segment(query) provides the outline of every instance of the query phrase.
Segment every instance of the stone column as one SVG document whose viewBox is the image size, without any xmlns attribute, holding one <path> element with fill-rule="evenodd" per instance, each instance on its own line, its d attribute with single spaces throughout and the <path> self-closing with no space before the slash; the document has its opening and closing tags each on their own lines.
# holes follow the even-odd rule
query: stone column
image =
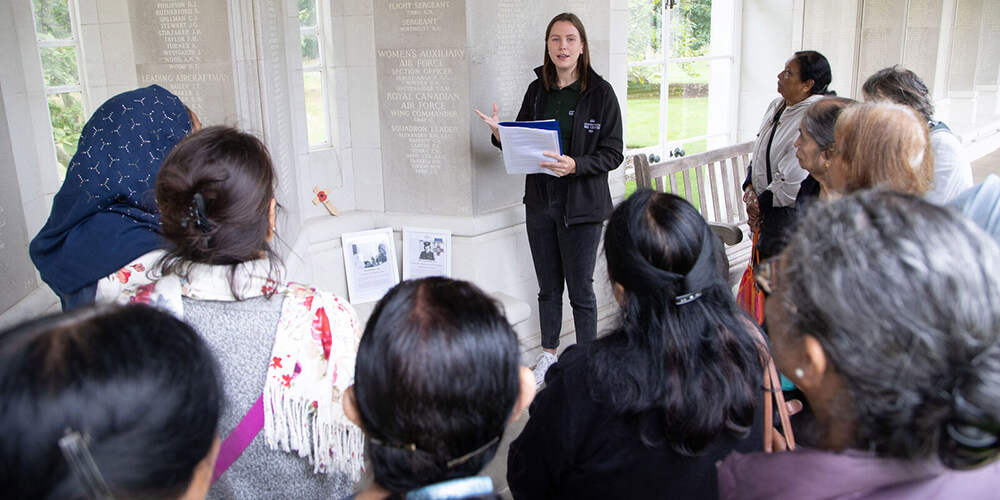
<svg viewBox="0 0 1000 500">
<path fill-rule="evenodd" d="M 952 110 L 953 120 L 965 122 L 974 122 L 976 117 L 976 108 L 975 103 L 977 95 L 975 85 L 976 65 L 979 57 L 984 0 L 958 0 L 956 12 L 951 53 L 951 66 L 949 76 L 949 96 L 952 100 Z"/>
<path fill-rule="evenodd" d="M 978 115 L 995 115 L 1000 113 L 1000 2 L 992 1 L 985 3 L 983 8 L 982 25 L 978 63 L 975 80 L 975 86 L 978 96 L 976 111 Z"/>
<path fill-rule="evenodd" d="M 0 312 L 8 310 L 38 286 L 34 267 L 29 258 L 28 251 L 29 238 L 23 215 L 23 207 L 15 164 L 15 157 L 12 145 L 6 107 L 0 98 L 0 173 L 5 181 L 0 184 L 0 276 L 3 276 L 4 286 L 0 288 Z"/>
<path fill-rule="evenodd" d="M 862 17 L 857 79 L 855 83 L 854 94 L 858 99 L 862 98 L 861 87 L 865 80 L 879 69 L 899 63 L 903 60 L 903 53 L 907 22 L 906 18 L 898 14 L 906 11 L 907 0 L 870 0 L 864 2 Z"/>
<path fill-rule="evenodd" d="M 922 78 L 927 85 L 931 96 L 935 96 L 935 90 L 938 68 L 944 66 L 948 52 L 946 43 L 942 44 L 941 39 L 943 16 L 943 0 L 909 0 L 909 7 L 906 20 L 905 41 L 903 48 L 902 64 Z"/>
</svg>

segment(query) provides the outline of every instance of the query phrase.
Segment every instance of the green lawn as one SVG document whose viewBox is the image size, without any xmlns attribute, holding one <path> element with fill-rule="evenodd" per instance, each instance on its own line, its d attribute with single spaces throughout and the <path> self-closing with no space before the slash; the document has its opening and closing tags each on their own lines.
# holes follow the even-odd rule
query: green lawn
<svg viewBox="0 0 1000 500">
<path fill-rule="evenodd" d="M 635 148 L 651 146 L 659 143 L 659 131 L 660 99 L 655 97 L 645 97 L 641 98 L 630 98 L 627 102 L 627 148 Z M 708 97 L 692 98 L 676 97 L 670 99 L 668 109 L 669 116 L 667 137 L 668 141 L 674 141 L 682 138 L 699 136 L 707 133 L 708 109 Z M 681 174 L 675 174 L 678 186 L 676 194 L 687 199 L 697 206 L 699 201 L 696 177 L 691 177 L 692 192 L 689 197 L 685 190 Z M 705 151 L 706 141 L 683 144 L 683 148 L 688 155 Z M 634 181 L 626 182 L 626 196 L 630 195 L 637 189 Z"/>
<path fill-rule="evenodd" d="M 626 132 L 627 148 L 635 148 L 651 146 L 660 143 L 658 126 L 660 113 L 660 98 L 628 98 L 627 103 L 627 128 Z M 668 142 L 685 137 L 692 137 L 707 134 L 708 97 L 692 98 L 675 97 L 668 100 Z"/>
</svg>

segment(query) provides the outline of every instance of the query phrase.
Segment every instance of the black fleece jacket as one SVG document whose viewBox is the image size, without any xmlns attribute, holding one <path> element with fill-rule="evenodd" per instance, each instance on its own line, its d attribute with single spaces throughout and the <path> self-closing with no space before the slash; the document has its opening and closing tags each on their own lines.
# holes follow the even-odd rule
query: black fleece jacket
<svg viewBox="0 0 1000 500">
<path fill-rule="evenodd" d="M 608 172 L 619 167 L 623 161 L 623 140 L 621 111 L 612 85 L 591 69 L 588 74 L 587 89 L 582 92 L 574 112 L 571 150 L 566 153 L 576 161 L 576 172 L 561 178 L 568 182 L 566 211 L 566 224 L 601 222 L 609 217 L 613 209 L 608 182 Z M 542 119 L 547 95 L 543 85 L 541 66 L 534 70 L 538 78 L 529 85 L 517 118 L 518 122 Z M 539 187 L 536 180 L 541 174 L 526 175 L 523 203 L 537 207 L 540 203 Z M 494 145 L 501 147 L 496 138 L 491 136 Z"/>
</svg>

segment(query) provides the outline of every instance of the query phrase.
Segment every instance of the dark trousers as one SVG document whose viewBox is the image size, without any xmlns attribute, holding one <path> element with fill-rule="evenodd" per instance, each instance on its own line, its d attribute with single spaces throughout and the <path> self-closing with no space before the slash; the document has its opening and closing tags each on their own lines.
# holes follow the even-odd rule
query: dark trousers
<svg viewBox="0 0 1000 500">
<path fill-rule="evenodd" d="M 602 226 L 601 222 L 566 225 L 562 209 L 551 205 L 547 208 L 526 206 L 526 229 L 539 288 L 538 300 L 542 347 L 548 349 L 558 348 L 562 319 L 562 297 L 565 283 L 568 287 L 576 332 L 577 344 L 597 338 L 597 307 L 593 284 L 593 276 Z"/>
</svg>

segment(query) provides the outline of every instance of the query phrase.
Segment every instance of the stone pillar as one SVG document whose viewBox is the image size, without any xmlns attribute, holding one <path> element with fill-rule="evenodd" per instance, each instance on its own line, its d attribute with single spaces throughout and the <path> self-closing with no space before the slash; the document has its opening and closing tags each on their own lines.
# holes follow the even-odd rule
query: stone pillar
<svg viewBox="0 0 1000 500">
<path fill-rule="evenodd" d="M 898 13 L 906 11 L 907 0 L 870 0 L 864 2 L 862 16 L 858 70 L 854 93 L 857 98 L 862 98 L 861 87 L 865 80 L 879 69 L 899 63 L 903 60 L 904 40 L 908 21 Z"/>
<path fill-rule="evenodd" d="M 1000 2 L 993 1 L 984 3 L 982 21 L 982 30 L 980 40 L 980 47 L 975 81 L 978 98 L 976 109 L 977 115 L 995 115 L 1000 113 Z"/>
<path fill-rule="evenodd" d="M 832 76 L 831 89 L 836 90 L 840 96 L 849 97 L 853 95 L 854 87 L 854 71 L 857 53 L 856 48 L 858 8 L 857 2 L 805 2 L 804 8 L 801 50 L 816 50 L 825 55 L 831 64 Z M 751 130 L 755 134 L 759 125 L 760 116 L 755 116 Z M 779 65 L 768 72 L 776 73 L 782 67 Z M 744 51 L 743 58 L 749 60 L 752 56 Z M 762 108 L 759 113 L 764 113 Z"/>
<path fill-rule="evenodd" d="M 975 87 L 976 65 L 979 57 L 984 0 L 958 0 L 956 12 L 951 53 L 951 65 L 949 77 L 949 96 L 952 100 L 952 119 L 964 122 L 974 122 L 976 118 L 976 108 L 975 103 L 977 95 Z"/>
<path fill-rule="evenodd" d="M 927 85 L 931 96 L 935 95 L 936 76 L 940 65 L 945 62 L 945 58 L 948 54 L 947 45 L 941 43 L 943 0 L 909 0 L 909 7 L 906 20 L 905 39 L 903 50 L 902 64 L 922 78 Z"/>
<path fill-rule="evenodd" d="M 23 215 L 23 208 L 16 169 L 6 106 L 0 98 L 0 173 L 5 181 L 0 184 L 0 276 L 3 276 L 4 286 L 0 288 L 0 312 L 8 310 L 38 286 L 34 267 L 28 255 L 28 244 L 29 238 Z"/>
</svg>

